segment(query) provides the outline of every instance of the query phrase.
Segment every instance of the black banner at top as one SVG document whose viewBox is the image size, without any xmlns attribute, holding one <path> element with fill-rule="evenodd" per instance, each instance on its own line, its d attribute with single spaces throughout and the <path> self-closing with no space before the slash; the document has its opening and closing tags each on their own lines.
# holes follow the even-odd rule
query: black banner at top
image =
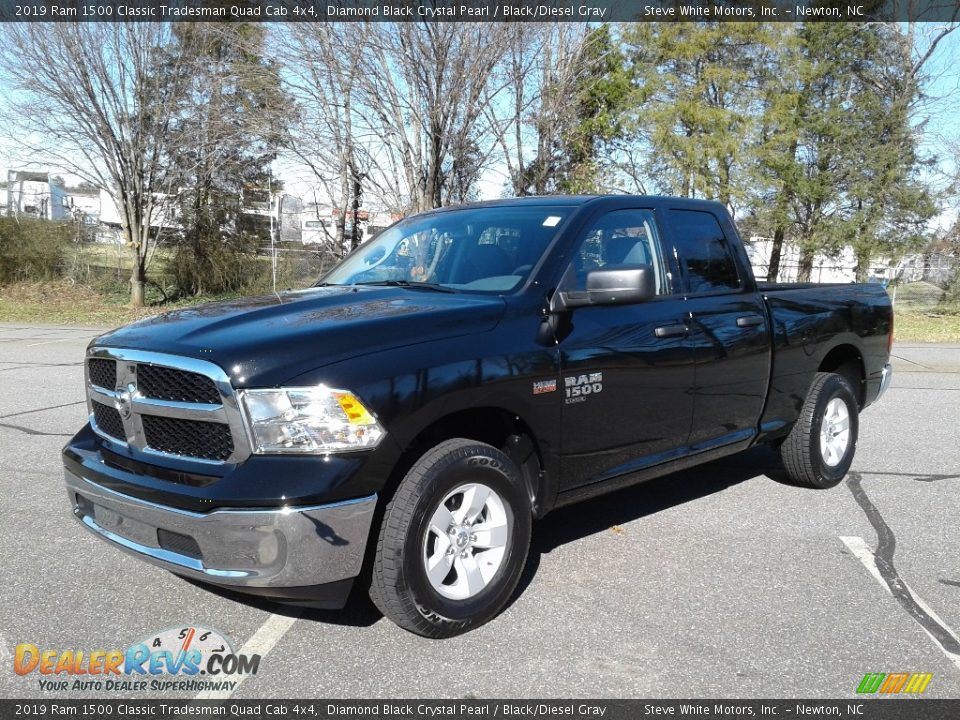
<svg viewBox="0 0 960 720">
<path fill-rule="evenodd" d="M 223 21 L 282 22 L 312 22 L 335 21 L 358 22 L 467 22 L 541 22 L 548 21 L 581 22 L 708 21 L 719 22 L 753 21 L 776 22 L 823 21 L 833 22 L 908 21 L 941 23 L 960 20 L 960 0 L 0 0 L 0 21 L 11 22 Z"/>
</svg>

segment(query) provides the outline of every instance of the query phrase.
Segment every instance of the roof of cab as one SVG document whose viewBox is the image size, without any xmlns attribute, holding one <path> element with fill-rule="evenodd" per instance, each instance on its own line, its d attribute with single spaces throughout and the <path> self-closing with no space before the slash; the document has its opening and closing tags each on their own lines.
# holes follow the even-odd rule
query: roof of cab
<svg viewBox="0 0 960 720">
<path fill-rule="evenodd" d="M 715 201 L 667 196 L 612 195 L 552 195 L 530 196 L 496 199 L 443 207 L 428 211 L 424 213 L 443 212 L 462 209 L 524 205 L 541 206 L 580 206 L 595 201 L 624 201 L 628 200 L 650 205 L 675 204 L 686 207 L 715 208 L 721 204 Z"/>
<path fill-rule="evenodd" d="M 431 212 L 483 207 L 493 207 L 511 205 L 561 206 L 581 205 L 595 199 L 608 196 L 590 195 L 540 195 L 536 196 L 528 196 L 496 199 L 466 203 L 438 208 Z"/>
</svg>

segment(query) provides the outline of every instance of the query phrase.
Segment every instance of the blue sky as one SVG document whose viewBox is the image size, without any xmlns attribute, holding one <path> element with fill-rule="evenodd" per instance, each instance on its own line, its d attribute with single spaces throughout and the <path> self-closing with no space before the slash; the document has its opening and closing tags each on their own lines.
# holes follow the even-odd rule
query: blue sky
<svg viewBox="0 0 960 720">
<path fill-rule="evenodd" d="M 956 177 L 960 168 L 960 28 L 944 39 L 938 46 L 928 65 L 931 81 L 926 90 L 932 101 L 929 116 L 924 126 L 921 147 L 925 153 L 937 157 L 939 175 Z M 944 205 L 943 212 L 936 222 L 942 228 L 950 227 L 958 218 L 958 204 L 954 199 Z"/>
<path fill-rule="evenodd" d="M 925 139 L 929 150 L 937 151 L 952 143 L 960 143 L 960 28 L 944 39 L 938 46 L 928 65 L 931 80 L 927 88 L 927 93 L 935 100 Z"/>
<path fill-rule="evenodd" d="M 924 154 L 938 157 L 938 163 L 930 177 L 942 185 L 944 177 L 957 175 L 960 170 L 960 30 L 956 30 L 942 41 L 927 66 L 931 80 L 926 92 L 933 98 L 927 110 L 921 142 Z M 27 163 L 28 158 L 20 156 L 17 139 L 5 136 L 0 129 L 0 174 L 4 180 L 8 168 L 22 168 L 45 169 Z M 281 163 L 277 169 L 278 175 L 287 183 L 287 189 L 310 200 L 312 193 L 303 176 Z M 491 168 L 480 183 L 481 194 L 486 197 L 499 197 L 503 190 L 504 182 L 503 173 Z M 958 211 L 956 200 L 944 205 L 942 214 L 936 224 L 946 228 L 957 219 Z M 10 97 L 11 89 L 4 86 L 4 80 L 0 74 L 0 104 Z M 918 26 L 918 33 L 936 32 L 937 27 L 933 24 Z"/>
</svg>

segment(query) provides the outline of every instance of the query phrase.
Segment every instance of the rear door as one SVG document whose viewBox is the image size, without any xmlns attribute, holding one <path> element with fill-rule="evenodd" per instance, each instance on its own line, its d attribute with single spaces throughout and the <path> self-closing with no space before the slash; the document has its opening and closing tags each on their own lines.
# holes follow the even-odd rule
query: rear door
<svg viewBox="0 0 960 720">
<path fill-rule="evenodd" d="M 609 265 L 649 264 L 654 267 L 657 280 L 657 297 L 635 305 L 578 307 L 565 319 L 558 337 L 562 374 L 559 391 L 563 394 L 561 490 L 600 481 L 675 457 L 687 440 L 693 412 L 693 364 L 691 348 L 685 343 L 685 300 L 679 292 L 678 272 L 663 244 L 653 212 L 647 209 L 618 209 L 602 214 L 581 237 L 565 277 L 566 289 L 584 290 L 587 272 Z"/>
<path fill-rule="evenodd" d="M 771 341 L 762 297 L 756 290 L 752 276 L 742 267 L 737 250 L 739 241 L 728 221 L 709 211 L 670 207 L 666 212 L 671 238 L 686 290 L 689 330 L 687 341 L 692 348 L 694 363 L 693 421 L 688 443 L 695 451 L 751 439 L 755 433 L 766 396 L 770 367 Z"/>
</svg>

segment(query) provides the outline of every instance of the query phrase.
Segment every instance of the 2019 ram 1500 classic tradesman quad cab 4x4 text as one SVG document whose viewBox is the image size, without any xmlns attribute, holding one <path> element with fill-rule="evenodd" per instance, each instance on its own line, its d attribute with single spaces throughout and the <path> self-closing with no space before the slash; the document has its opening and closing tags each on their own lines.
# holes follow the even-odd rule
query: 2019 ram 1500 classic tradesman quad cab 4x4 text
<svg viewBox="0 0 960 720">
<path fill-rule="evenodd" d="M 401 221 L 357 249 L 311 289 L 178 310 L 109 332 L 91 342 L 85 364 L 90 421 L 62 451 L 72 512 L 89 530 L 123 549 L 179 575 L 287 602 L 339 608 L 359 576 L 384 614 L 406 629 L 431 637 L 452 636 L 493 618 L 513 593 L 526 559 L 533 520 L 561 505 L 766 443 L 779 446 L 787 473 L 796 482 L 823 489 L 839 483 L 851 465 L 857 439 L 858 413 L 882 394 L 890 379 L 891 303 L 880 285 L 763 284 L 755 282 L 743 245 L 725 208 L 717 203 L 657 197 L 544 197 L 491 202 L 429 212 Z"/>
</svg>

